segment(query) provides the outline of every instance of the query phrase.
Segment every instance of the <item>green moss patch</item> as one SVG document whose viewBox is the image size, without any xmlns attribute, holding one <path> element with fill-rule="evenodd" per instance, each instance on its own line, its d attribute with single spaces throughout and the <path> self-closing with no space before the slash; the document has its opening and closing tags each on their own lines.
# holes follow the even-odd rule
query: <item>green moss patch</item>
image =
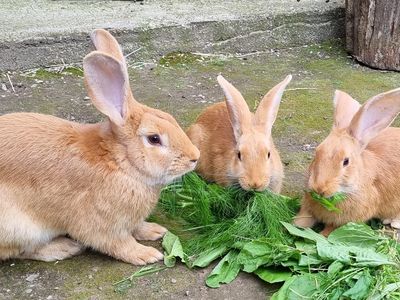
<svg viewBox="0 0 400 300">
<path fill-rule="evenodd" d="M 177 51 L 179 52 L 172 52 L 165 55 L 159 60 L 159 64 L 162 66 L 167 67 L 177 66 L 184 67 L 194 63 L 203 62 L 207 59 L 202 56 L 186 52 L 181 52 Z"/>
</svg>

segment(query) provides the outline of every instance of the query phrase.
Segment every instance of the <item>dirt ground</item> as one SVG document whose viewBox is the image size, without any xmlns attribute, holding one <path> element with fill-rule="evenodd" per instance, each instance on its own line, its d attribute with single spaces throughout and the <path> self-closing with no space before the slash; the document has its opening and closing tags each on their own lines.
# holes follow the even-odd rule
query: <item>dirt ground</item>
<svg viewBox="0 0 400 300">
<path fill-rule="evenodd" d="M 273 132 L 273 136 L 285 165 L 286 178 L 283 193 L 292 196 L 302 195 L 304 174 L 312 158 L 315 147 L 328 134 L 332 121 L 332 98 L 335 89 L 343 89 L 362 102 L 376 94 L 399 86 L 400 73 L 376 71 L 359 65 L 346 55 L 341 41 L 332 41 L 324 44 L 239 56 L 216 56 L 174 53 L 155 61 L 138 62 L 131 56 L 129 63 L 132 89 L 135 97 L 138 101 L 169 112 L 185 127 L 194 121 L 201 109 L 224 98 L 215 77 L 221 73 L 241 91 L 252 108 L 270 88 L 290 73 L 294 76 L 284 96 Z M 180 266 L 135 280 L 133 286 L 124 295 L 114 292 L 113 283 L 134 272 L 137 268 L 88 251 L 81 255 L 69 260 L 52 263 L 25 261 L 8 261 L 0 264 L 0 299 L 159 299 L 264 299 L 280 286 L 268 286 L 251 275 L 243 274 L 231 284 L 215 289 L 205 288 L 204 279 L 209 270 L 190 270 Z M 30 70 L 0 74 L 0 114 L 21 111 L 41 112 L 81 122 L 96 122 L 103 117 L 95 111 L 85 91 L 80 66 L 47 69 Z"/>
</svg>

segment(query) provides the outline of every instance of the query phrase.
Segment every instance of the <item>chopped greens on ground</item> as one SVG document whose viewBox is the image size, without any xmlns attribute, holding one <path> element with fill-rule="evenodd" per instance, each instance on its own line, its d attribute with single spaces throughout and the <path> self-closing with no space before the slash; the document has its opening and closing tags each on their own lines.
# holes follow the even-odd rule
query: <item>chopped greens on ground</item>
<svg viewBox="0 0 400 300">
<path fill-rule="evenodd" d="M 165 254 L 164 262 L 166 266 L 173 267 L 177 258 L 189 267 L 206 267 L 215 261 L 219 261 L 206 279 L 206 285 L 214 288 L 234 280 L 241 271 L 252 273 L 268 283 L 283 283 L 282 287 L 271 297 L 275 300 L 289 299 L 400 299 L 400 247 L 397 242 L 364 224 L 349 223 L 335 230 L 326 238 L 310 229 L 300 229 L 290 224 L 298 206 L 298 200 L 267 192 L 247 192 L 237 188 L 223 188 L 214 184 L 208 184 L 193 172 L 183 177 L 181 182 L 172 184 L 164 189 L 159 204 L 159 209 L 172 218 L 179 220 L 180 228 L 174 233 L 168 232 L 163 239 Z"/>
<path fill-rule="evenodd" d="M 113 285 L 114 287 L 114 291 L 122 294 L 126 292 L 129 288 L 131 288 L 133 284 L 133 280 L 136 278 L 145 276 L 154 273 L 156 273 L 163 270 L 167 268 L 169 266 L 162 267 L 146 266 L 144 267 L 143 267 L 139 270 L 117 282 L 116 281 Z"/>
<path fill-rule="evenodd" d="M 346 196 L 346 194 L 341 192 L 336 193 L 332 196 L 328 198 L 326 198 L 320 195 L 314 191 L 310 191 L 311 198 L 315 201 L 320 203 L 323 207 L 329 211 L 331 211 L 339 213 L 342 211 L 336 207 L 336 203 L 337 204 L 345 200 Z"/>
</svg>

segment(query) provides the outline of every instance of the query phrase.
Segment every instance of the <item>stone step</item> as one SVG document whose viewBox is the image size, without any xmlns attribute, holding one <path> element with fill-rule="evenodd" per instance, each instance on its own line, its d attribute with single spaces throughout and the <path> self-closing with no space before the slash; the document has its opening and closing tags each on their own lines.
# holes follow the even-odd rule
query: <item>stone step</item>
<svg viewBox="0 0 400 300">
<path fill-rule="evenodd" d="M 111 30 L 127 53 L 140 49 L 134 55 L 134 59 L 146 60 L 175 51 L 214 53 L 245 53 L 310 44 L 344 36 L 344 0 L 329 1 L 325 0 L 256 0 L 249 1 L 235 0 L 216 1 L 212 0 L 155 0 L 133 1 L 75 1 L 18 0 L 14 1 L 3 1 L 0 11 L 0 22 L 6 26 L 0 26 L 0 71 L 24 69 L 82 62 L 83 57 L 92 49 L 88 35 L 94 28 L 106 28 Z"/>
</svg>

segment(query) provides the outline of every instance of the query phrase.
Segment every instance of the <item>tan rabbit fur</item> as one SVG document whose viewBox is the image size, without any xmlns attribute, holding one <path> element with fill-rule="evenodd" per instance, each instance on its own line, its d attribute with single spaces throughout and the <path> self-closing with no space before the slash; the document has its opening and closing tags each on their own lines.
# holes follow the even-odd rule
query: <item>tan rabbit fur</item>
<svg viewBox="0 0 400 300">
<path fill-rule="evenodd" d="M 388 128 L 400 110 L 400 88 L 374 97 L 360 107 L 359 103 L 344 92 L 337 91 L 334 100 L 335 108 L 334 125 L 328 137 L 317 147 L 315 157 L 309 168 L 308 188 L 327 198 L 338 192 L 346 192 L 346 200 L 336 205 L 341 211 L 340 213 L 328 211 L 306 193 L 302 203 L 301 209 L 294 222 L 297 226 L 308 227 L 312 226 L 318 221 L 326 224 L 323 234 L 328 235 L 333 229 L 348 222 L 363 221 L 373 218 L 379 218 L 397 228 L 400 215 L 400 183 L 398 173 L 400 169 L 400 128 Z"/>
<path fill-rule="evenodd" d="M 240 92 L 221 76 L 218 76 L 218 81 L 226 96 L 226 101 L 218 103 L 207 108 L 202 112 L 194 124 L 188 129 L 187 133 L 192 142 L 199 148 L 201 154 L 196 171 L 207 180 L 226 186 L 239 184 L 243 189 L 261 191 L 267 188 L 275 192 L 279 193 L 281 189 L 283 176 L 283 168 L 278 151 L 275 147 L 271 135 L 271 130 L 276 117 L 279 105 L 284 89 L 291 79 L 290 75 L 282 82 L 269 91 L 261 101 L 255 113 L 251 113 L 246 102 Z"/>
<path fill-rule="evenodd" d="M 189 171 L 193 170 L 200 153 L 176 122 L 169 114 L 150 108 L 135 101 L 129 88 L 128 75 L 123 55 L 117 42 L 109 33 L 103 30 L 96 30 L 91 37 L 97 49 L 84 59 L 85 81 L 91 98 L 95 106 L 110 119 L 100 124 L 79 124 L 51 116 L 31 113 L 17 113 L 0 116 L 0 260 L 11 258 L 23 258 L 49 261 L 63 259 L 78 253 L 86 246 L 129 263 L 141 265 L 162 259 L 162 254 L 154 248 L 141 245 L 137 240 L 155 240 L 162 237 L 167 230 L 159 224 L 144 222 L 157 202 L 162 186 Z M 74 240 L 63 236 L 67 234 Z"/>
</svg>

